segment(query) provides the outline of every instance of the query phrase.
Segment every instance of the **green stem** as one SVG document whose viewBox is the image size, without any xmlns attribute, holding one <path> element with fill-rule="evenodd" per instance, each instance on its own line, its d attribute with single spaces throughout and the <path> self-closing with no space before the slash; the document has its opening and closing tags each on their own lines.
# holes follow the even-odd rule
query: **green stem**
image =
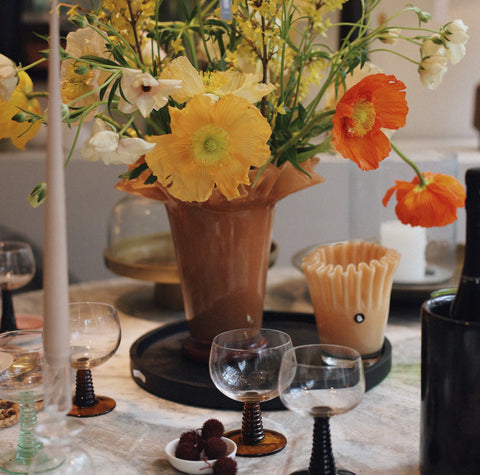
<svg viewBox="0 0 480 475">
<path fill-rule="evenodd" d="M 120 136 L 123 136 L 131 125 L 135 119 L 138 115 L 137 111 L 136 113 L 132 114 L 130 118 L 126 123 L 121 129 L 118 133 L 119 133 Z"/>
<path fill-rule="evenodd" d="M 40 449 L 42 445 L 35 437 L 33 433 L 33 428 L 37 421 L 37 419 L 34 402 L 29 402 L 20 404 L 20 431 L 18 440 L 16 461 L 23 464 L 29 464 Z"/>
<path fill-rule="evenodd" d="M 98 113 L 97 115 L 96 113 L 96 117 L 109 124 L 113 126 L 117 132 L 122 129 L 122 125 L 120 124 L 112 118 L 102 113 Z"/>
<path fill-rule="evenodd" d="M 330 116 L 334 114 L 335 110 L 329 110 L 319 113 L 306 123 L 305 126 L 296 133 L 292 135 L 292 137 L 281 146 L 277 149 L 276 153 L 277 157 L 281 156 L 283 153 L 291 147 L 300 143 L 301 140 L 306 137 L 311 129 L 323 120 L 326 119 L 330 120 Z"/>
<path fill-rule="evenodd" d="M 422 174 L 417 165 L 402 152 L 401 151 L 394 143 L 390 140 L 391 145 L 393 149 L 400 157 L 403 160 L 409 165 L 411 166 L 419 178 L 420 184 L 422 187 L 426 187 L 426 182 Z"/>
<path fill-rule="evenodd" d="M 18 68 L 17 67 L 17 71 L 26 71 L 33 68 L 38 65 L 48 60 L 46 58 L 42 58 L 32 63 L 22 67 Z"/>
<path fill-rule="evenodd" d="M 386 48 L 376 48 L 372 50 L 370 50 L 370 54 L 377 52 L 387 52 L 391 54 L 393 54 L 416 65 L 420 65 L 420 62 L 413 59 L 394 50 Z"/>
<path fill-rule="evenodd" d="M 74 99 L 69 103 L 67 105 L 68 108 L 74 107 L 74 104 L 79 101 L 90 96 L 95 93 L 100 92 L 101 89 L 106 87 L 115 79 L 122 74 L 121 73 L 120 71 L 115 72 L 117 73 L 112 73 L 108 79 L 101 85 L 82 95 Z M 98 106 L 105 103 L 100 101 L 95 104 L 96 105 Z"/>
<path fill-rule="evenodd" d="M 331 139 L 330 137 L 326 139 L 323 142 L 311 149 L 306 152 L 298 153 L 296 157 L 296 159 L 297 163 L 301 163 L 318 154 L 321 153 L 327 152 L 330 148 Z"/>
<path fill-rule="evenodd" d="M 29 100 L 40 97 L 48 97 L 48 92 L 44 91 L 39 91 L 41 92 L 34 92 L 26 94 L 27 100 Z"/>
</svg>

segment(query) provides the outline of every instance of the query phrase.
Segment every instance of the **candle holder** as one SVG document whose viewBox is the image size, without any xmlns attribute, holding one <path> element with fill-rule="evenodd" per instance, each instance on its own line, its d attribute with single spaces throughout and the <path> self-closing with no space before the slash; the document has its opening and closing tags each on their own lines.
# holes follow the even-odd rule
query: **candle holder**
<svg viewBox="0 0 480 475">
<path fill-rule="evenodd" d="M 389 314 L 390 296 L 394 274 L 400 259 L 400 253 L 371 242 L 355 241 L 320 246 L 303 258 L 302 267 L 305 274 L 314 311 L 320 343 L 347 346 L 354 349 L 360 353 L 366 365 L 372 364 L 379 360 L 384 342 L 384 334 Z"/>
<path fill-rule="evenodd" d="M 398 291 L 426 291 L 422 295 L 422 302 L 434 290 L 445 286 L 454 274 L 456 265 L 456 223 L 441 227 L 426 228 L 414 227 L 400 223 L 395 214 L 394 199 L 385 208 L 382 204 L 382 199 L 389 188 L 395 185 L 395 180 L 412 181 L 415 175 L 412 169 L 393 151 L 390 157 L 381 162 L 378 169 L 365 172 L 361 170 L 354 164 L 350 164 L 349 177 L 350 203 L 349 235 L 352 240 L 358 239 L 377 242 L 387 247 L 395 249 L 403 255 L 394 277 L 392 297 Z M 404 147 L 406 154 L 416 162 L 422 172 L 431 171 L 455 176 L 457 171 L 457 156 L 453 153 L 444 153 L 434 150 L 414 150 Z"/>
</svg>

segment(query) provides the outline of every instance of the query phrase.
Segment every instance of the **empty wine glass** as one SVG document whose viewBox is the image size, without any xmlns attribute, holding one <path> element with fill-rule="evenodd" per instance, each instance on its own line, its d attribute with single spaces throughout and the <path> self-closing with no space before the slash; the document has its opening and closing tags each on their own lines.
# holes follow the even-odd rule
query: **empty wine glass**
<svg viewBox="0 0 480 475">
<path fill-rule="evenodd" d="M 230 398 L 244 403 L 242 428 L 226 433 L 225 436 L 235 441 L 237 445 L 237 455 L 244 456 L 262 456 L 278 452 L 286 445 L 286 439 L 284 435 L 272 430 L 264 430 L 260 406 L 260 402 L 271 400 L 278 395 L 278 377 L 282 356 L 292 345 L 289 334 L 276 330 L 251 328 L 227 331 L 216 336 L 213 340 L 210 355 L 209 364 L 210 376 L 216 387 L 224 394 Z"/>
<path fill-rule="evenodd" d="M 117 403 L 111 397 L 95 395 L 92 380 L 91 369 L 103 363 L 113 355 L 118 348 L 121 337 L 121 329 L 118 314 L 115 308 L 111 304 L 92 302 L 79 302 L 69 304 L 71 342 L 71 367 L 76 370 L 76 387 L 72 409 L 68 415 L 79 417 L 87 417 L 100 415 L 112 411 Z"/>
<path fill-rule="evenodd" d="M 12 297 L 12 290 L 20 288 L 28 284 L 32 279 L 35 273 L 35 263 L 32 249 L 28 243 L 19 241 L 0 241 L 0 287 L 2 291 L 2 314 L 0 328 L 0 332 L 4 332 L 17 330 L 17 325 L 14 312 Z"/>
<path fill-rule="evenodd" d="M 329 420 L 330 416 L 341 414 L 350 410 L 357 406 L 361 400 L 365 391 L 365 384 L 362 360 L 360 354 L 355 350 L 343 346 L 323 344 L 314 344 L 295 347 L 286 352 L 283 357 L 279 377 L 279 394 L 282 402 L 288 409 L 303 415 L 314 416 L 313 446 L 308 470 L 302 470 L 294 473 L 301 474 L 320 475 L 353 474 L 346 470 L 336 470 L 331 446 Z"/>
<path fill-rule="evenodd" d="M 41 448 L 41 444 L 33 434 L 33 428 L 37 421 L 35 403 L 43 399 L 43 369 L 44 365 L 42 331 L 26 330 L 19 330 L 0 334 L 0 397 L 19 404 L 20 432 L 16 449 L 0 454 L 0 469 L 6 473 L 24 474 L 28 473 L 30 464 L 35 455 Z"/>
</svg>

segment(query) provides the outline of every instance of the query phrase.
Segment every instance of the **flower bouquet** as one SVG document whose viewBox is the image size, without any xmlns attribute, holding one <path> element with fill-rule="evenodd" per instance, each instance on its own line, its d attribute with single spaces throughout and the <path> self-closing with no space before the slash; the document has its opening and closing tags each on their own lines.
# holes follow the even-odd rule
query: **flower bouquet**
<svg viewBox="0 0 480 475">
<path fill-rule="evenodd" d="M 127 166 L 116 185 L 118 189 L 165 202 L 170 219 L 184 295 L 187 320 L 200 341 L 210 341 L 216 333 L 232 327 L 260 326 L 274 204 L 286 195 L 324 180 L 314 171 L 319 153 L 331 151 L 354 162 L 363 170 L 377 169 L 393 148 L 412 170 L 412 181 L 396 181 L 384 197 L 384 205 L 395 193 L 399 220 L 417 226 L 442 226 L 455 221 L 457 208 L 463 206 L 465 195 L 462 185 L 453 177 L 421 170 L 391 142 L 392 132 L 405 125 L 408 109 L 404 84 L 397 78 L 379 71 L 370 60 L 378 49 L 396 54 L 395 42 L 404 41 L 418 45 L 418 58 L 405 58 L 418 69 L 420 81 L 431 90 L 438 86 L 449 64 L 463 58 L 468 34 L 462 19 L 451 21 L 438 30 L 428 28 L 429 14 L 410 4 L 378 24 L 373 19 L 381 0 L 361 0 L 362 12 L 356 23 L 339 23 L 334 18 L 346 0 L 311 1 L 299 0 L 185 1 L 177 19 L 166 16 L 167 2 L 160 0 L 99 0 L 88 8 L 63 5 L 74 27 L 61 51 L 61 81 L 64 123 L 78 131 L 66 163 L 78 145 L 82 158 Z M 32 65 L 17 65 L 0 55 L 0 138 L 9 138 L 20 149 L 48 122 L 47 111 L 42 111 L 36 98 L 44 93 L 35 91 L 27 72 Z M 332 49 L 324 39 L 341 26 L 350 28 L 337 49 Z M 46 198 L 46 184 L 41 182 L 28 198 L 34 207 Z M 395 23 L 400 15 L 414 15 L 418 20 L 418 28 L 401 28 Z M 80 129 L 91 122 L 91 137 L 84 143 L 77 143 Z M 202 315 L 221 324 L 211 328 Z"/>
</svg>

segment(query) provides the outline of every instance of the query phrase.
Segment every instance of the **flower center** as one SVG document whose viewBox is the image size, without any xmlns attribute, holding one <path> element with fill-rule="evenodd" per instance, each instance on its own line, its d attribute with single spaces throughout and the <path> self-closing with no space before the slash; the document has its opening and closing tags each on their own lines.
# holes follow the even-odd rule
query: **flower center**
<svg viewBox="0 0 480 475">
<path fill-rule="evenodd" d="M 226 77 L 220 74 L 210 72 L 208 73 L 202 73 L 202 80 L 204 84 L 207 93 L 214 93 L 218 90 L 225 84 L 227 83 Z"/>
<path fill-rule="evenodd" d="M 357 136 L 362 137 L 368 133 L 372 128 L 375 122 L 376 114 L 374 104 L 366 99 L 360 99 L 355 106 L 354 111 L 349 122 L 348 132 L 352 134 Z"/>
<path fill-rule="evenodd" d="M 151 91 L 152 87 L 148 85 L 142 85 L 142 87 L 141 87 L 143 92 L 147 93 Z"/>
<path fill-rule="evenodd" d="M 204 166 L 215 166 L 221 164 L 230 155 L 228 154 L 229 138 L 228 133 L 222 128 L 210 125 L 206 125 L 194 133 L 192 139 L 192 143 L 195 160 Z"/>
</svg>

